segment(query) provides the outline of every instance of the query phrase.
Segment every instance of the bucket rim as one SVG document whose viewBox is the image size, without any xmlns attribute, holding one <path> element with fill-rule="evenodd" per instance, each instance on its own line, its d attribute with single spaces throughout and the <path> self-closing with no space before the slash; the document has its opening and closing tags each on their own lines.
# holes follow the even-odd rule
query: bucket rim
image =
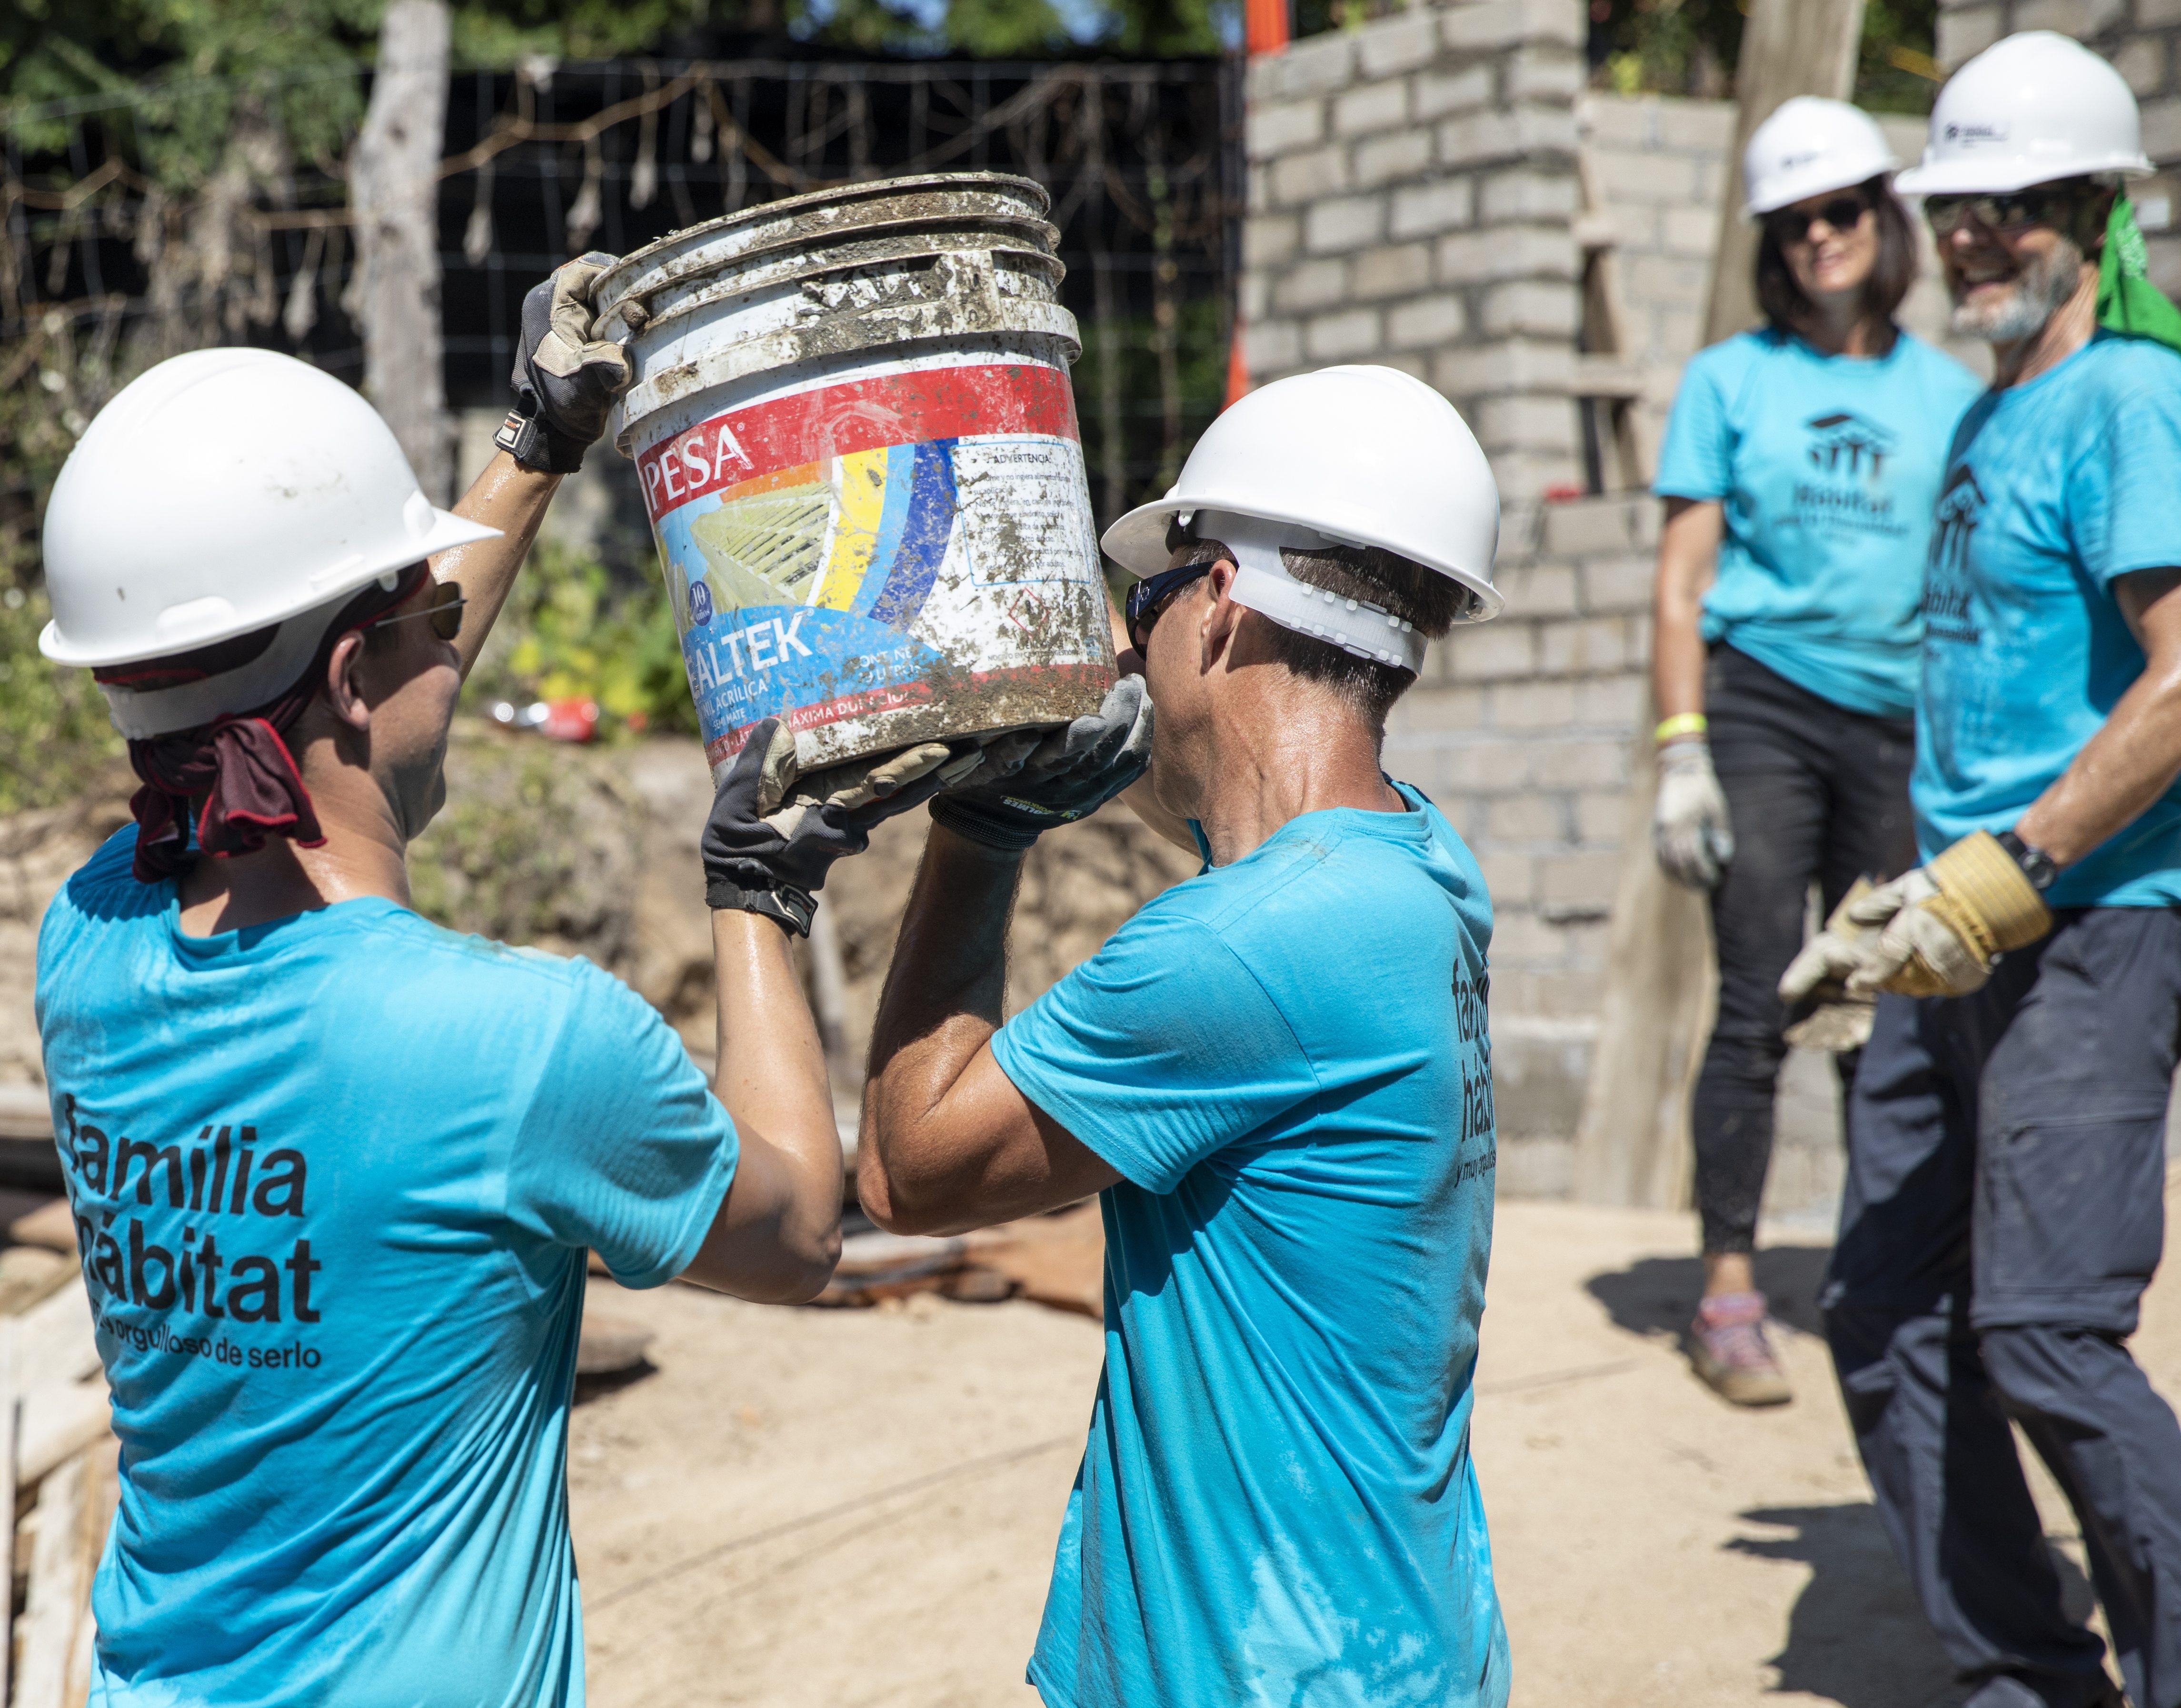
<svg viewBox="0 0 2181 1708">
<path fill-rule="evenodd" d="M 673 231 L 625 255 L 594 283 L 592 299 L 603 313 L 614 306 L 643 273 L 659 265 L 663 256 L 740 226 L 793 215 L 813 207 L 948 186 L 1024 191 L 1037 203 L 1035 217 L 1041 219 L 1052 212 L 1052 193 L 1038 180 L 1021 174 L 991 171 L 969 170 L 932 173 L 844 183 L 748 207 Z"/>
</svg>

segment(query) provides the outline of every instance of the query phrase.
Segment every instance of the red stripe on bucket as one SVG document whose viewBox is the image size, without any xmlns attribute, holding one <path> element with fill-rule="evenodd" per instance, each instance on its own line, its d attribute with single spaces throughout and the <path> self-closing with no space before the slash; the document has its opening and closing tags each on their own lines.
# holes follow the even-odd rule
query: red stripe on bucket
<svg viewBox="0 0 2181 1708">
<path fill-rule="evenodd" d="M 932 701 L 936 697 L 930 684 L 921 681 L 908 681 L 792 708 L 781 714 L 791 730 L 798 731 L 858 716 Z M 972 674 L 969 680 L 975 689 L 1015 682 L 1043 689 L 1059 680 L 1079 677 L 1107 682 L 1108 667 L 1102 664 L 1020 667 Z M 708 763 L 717 766 L 738 753 L 759 719 L 731 729 L 706 745 Z"/>
<path fill-rule="evenodd" d="M 1072 391 L 1066 376 L 1057 369 L 1026 363 L 923 368 L 809 390 L 713 417 L 638 455 L 637 462 L 649 513 L 654 521 L 684 503 L 787 469 L 859 451 L 946 438 L 1027 434 L 1080 440 Z"/>
</svg>

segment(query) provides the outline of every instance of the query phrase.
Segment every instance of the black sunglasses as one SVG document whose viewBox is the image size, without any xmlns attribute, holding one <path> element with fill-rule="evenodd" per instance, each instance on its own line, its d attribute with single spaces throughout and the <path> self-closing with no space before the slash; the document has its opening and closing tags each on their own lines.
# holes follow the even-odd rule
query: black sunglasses
<svg viewBox="0 0 2181 1708">
<path fill-rule="evenodd" d="M 2014 232 L 2035 225 L 2061 223 L 2073 198 L 2070 191 L 2033 189 L 2000 194 L 1927 196 L 1923 205 L 1924 216 L 1935 235 L 1941 238 L 1952 234 L 1971 217 L 1986 229 L 1997 233 Z"/>
<path fill-rule="evenodd" d="M 453 642 L 460 634 L 463 621 L 462 610 L 467 600 L 459 582 L 447 581 L 437 585 L 429 603 L 422 609 L 389 614 L 362 625 L 368 630 L 418 617 L 428 620 L 433 635 L 443 642 Z"/>
<path fill-rule="evenodd" d="M 1124 622 L 1131 642 L 1140 653 L 1146 650 L 1149 634 L 1164 609 L 1189 586 L 1209 574 L 1217 559 L 1170 569 L 1140 580 L 1129 589 L 1124 606 Z"/>
<path fill-rule="evenodd" d="M 1820 218 L 1836 232 L 1852 230 L 1872 208 L 1871 201 L 1861 193 L 1850 193 L 1834 197 L 1814 210 L 1793 207 L 1775 210 L 1763 216 L 1766 229 L 1775 243 L 1782 245 L 1806 241 L 1811 224 Z"/>
</svg>

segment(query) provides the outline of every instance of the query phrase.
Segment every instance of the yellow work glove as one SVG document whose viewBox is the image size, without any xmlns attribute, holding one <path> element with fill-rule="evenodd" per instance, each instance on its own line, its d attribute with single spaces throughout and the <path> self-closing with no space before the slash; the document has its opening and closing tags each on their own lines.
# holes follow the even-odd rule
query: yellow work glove
<svg viewBox="0 0 2181 1708">
<path fill-rule="evenodd" d="M 1808 995 L 1828 978 L 1838 978 L 1848 996 L 1869 996 L 1880 990 L 1918 997 L 1968 994 L 1983 987 L 1999 954 L 2035 942 L 2052 928 L 2051 911 L 2013 859 L 1991 833 L 1979 830 L 1958 841 L 1926 865 L 1914 869 L 1847 908 L 1844 926 L 1858 928 L 1854 935 L 1829 928 L 1804 948 L 1781 981 L 1781 994 L 1792 1002 Z"/>
</svg>

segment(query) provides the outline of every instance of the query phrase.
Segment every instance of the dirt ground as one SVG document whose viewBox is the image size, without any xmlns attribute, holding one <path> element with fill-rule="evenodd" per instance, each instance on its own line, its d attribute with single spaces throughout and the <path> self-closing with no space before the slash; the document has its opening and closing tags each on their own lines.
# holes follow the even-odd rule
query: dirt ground
<svg viewBox="0 0 2181 1708">
<path fill-rule="evenodd" d="M 593 1306 L 653 1326 L 652 1373 L 581 1403 L 571 1430 L 574 1534 L 585 1588 L 591 1700 L 606 1708 L 664 1701 L 795 1708 L 1036 1708 L 1022 1677 L 1101 1359 L 1101 1331 L 1093 1321 L 1022 1303 L 964 1306 L 926 1297 L 862 1311 L 765 1309 L 676 1287 L 635 1296 L 599 1283 Z M 1810 1304 L 1824 1259 L 1819 1246 L 1776 1247 L 1759 1270 L 1790 1325 L 1784 1351 L 1799 1397 L 1774 1413 L 1736 1413 L 1692 1382 L 1672 1342 L 1698 1291 L 1686 1218 L 1669 1214 L 1511 1202 L 1500 1206 L 1478 1383 L 1474 1440 L 1514 1652 L 1516 1704 L 1598 1708 L 1835 1702 L 1847 1708 L 1921 1708 L 1961 1700 L 1887 1547 L 1848 1439 Z M 2169 1273 L 2152 1292 L 2136 1349 L 2168 1396 L 2181 1395 L 2181 1285 Z M 2065 1507 L 2040 1487 L 2067 1579 L 2087 1602 Z"/>
</svg>

